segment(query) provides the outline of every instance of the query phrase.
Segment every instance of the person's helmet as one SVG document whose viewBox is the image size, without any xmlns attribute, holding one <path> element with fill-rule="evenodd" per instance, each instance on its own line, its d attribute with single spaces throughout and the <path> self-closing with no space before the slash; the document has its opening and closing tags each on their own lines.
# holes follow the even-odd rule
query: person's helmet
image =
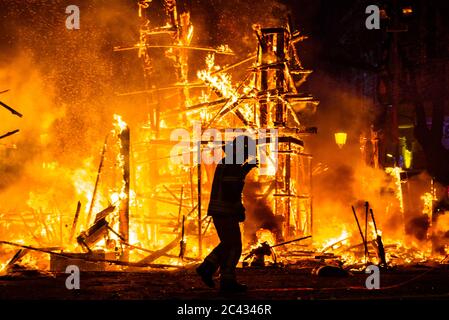
<svg viewBox="0 0 449 320">
<path fill-rule="evenodd" d="M 246 135 L 239 135 L 241 136 L 236 136 L 233 140 L 223 145 L 223 150 L 226 154 L 228 158 L 232 156 L 234 164 L 243 164 L 247 159 L 251 159 L 256 157 L 256 141 L 250 137 Z"/>
</svg>

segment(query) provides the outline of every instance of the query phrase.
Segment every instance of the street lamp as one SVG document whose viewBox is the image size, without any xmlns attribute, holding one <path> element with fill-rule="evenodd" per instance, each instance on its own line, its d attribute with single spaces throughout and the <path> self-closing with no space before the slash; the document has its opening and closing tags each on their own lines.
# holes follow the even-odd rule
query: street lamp
<svg viewBox="0 0 449 320">
<path fill-rule="evenodd" d="M 343 132 L 338 132 L 334 134 L 336 144 L 337 144 L 340 149 L 346 144 L 347 138 L 347 133 Z"/>
</svg>

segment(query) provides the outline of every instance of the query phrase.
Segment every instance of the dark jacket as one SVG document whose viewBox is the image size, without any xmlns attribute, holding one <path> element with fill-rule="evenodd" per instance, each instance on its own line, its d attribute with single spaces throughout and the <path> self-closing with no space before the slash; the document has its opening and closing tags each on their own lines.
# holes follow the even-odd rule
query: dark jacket
<svg viewBox="0 0 449 320">
<path fill-rule="evenodd" d="M 236 218 L 240 221 L 244 221 L 245 217 L 245 209 L 242 203 L 242 193 L 246 176 L 252 168 L 257 166 L 254 164 L 225 164 L 224 158 L 222 163 L 218 164 L 215 171 L 208 210 L 208 216 L 219 217 L 229 217 Z"/>
</svg>

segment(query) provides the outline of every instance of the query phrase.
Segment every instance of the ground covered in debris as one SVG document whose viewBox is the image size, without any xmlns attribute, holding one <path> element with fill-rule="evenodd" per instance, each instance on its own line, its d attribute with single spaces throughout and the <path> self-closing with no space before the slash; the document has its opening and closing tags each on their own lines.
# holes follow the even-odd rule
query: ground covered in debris
<svg viewBox="0 0 449 320">
<path fill-rule="evenodd" d="M 204 299 L 218 300 L 228 298 L 237 299 L 287 299 L 302 300 L 318 299 L 449 299 L 449 265 L 442 265 L 434 267 L 416 265 L 381 272 L 381 290 L 366 290 L 365 281 L 368 275 L 358 271 L 346 277 L 323 277 L 312 275 L 310 268 L 287 267 L 251 268 L 238 269 L 238 278 L 249 285 L 250 289 L 247 293 L 225 296 L 204 286 L 197 277 L 193 269 L 170 271 L 155 270 L 143 272 L 82 272 L 80 290 L 66 290 L 65 282 L 68 275 L 63 273 L 46 273 L 28 270 L 0 277 L 0 299 L 73 299 L 77 300 L 112 299 Z"/>
</svg>

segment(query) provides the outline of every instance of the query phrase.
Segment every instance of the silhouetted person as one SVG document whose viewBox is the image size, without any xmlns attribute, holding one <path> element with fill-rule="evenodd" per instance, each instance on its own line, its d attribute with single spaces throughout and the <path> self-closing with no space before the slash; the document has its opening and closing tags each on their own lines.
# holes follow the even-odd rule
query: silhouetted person
<svg viewBox="0 0 449 320">
<path fill-rule="evenodd" d="M 204 283 L 210 287 L 216 287 L 213 278 L 216 271 L 220 268 L 220 290 L 224 292 L 242 292 L 247 290 L 246 285 L 237 283 L 235 270 L 241 255 L 242 249 L 242 243 L 239 222 L 245 221 L 245 209 L 242 203 L 242 193 L 246 176 L 252 168 L 257 167 L 257 161 L 255 155 L 256 146 L 255 141 L 247 136 L 238 136 L 230 143 L 225 146 L 224 150 L 226 155 L 217 166 L 215 172 L 212 186 L 208 211 L 208 216 L 212 217 L 220 242 L 206 258 L 202 264 L 197 268 L 197 272 L 201 277 Z"/>
</svg>

